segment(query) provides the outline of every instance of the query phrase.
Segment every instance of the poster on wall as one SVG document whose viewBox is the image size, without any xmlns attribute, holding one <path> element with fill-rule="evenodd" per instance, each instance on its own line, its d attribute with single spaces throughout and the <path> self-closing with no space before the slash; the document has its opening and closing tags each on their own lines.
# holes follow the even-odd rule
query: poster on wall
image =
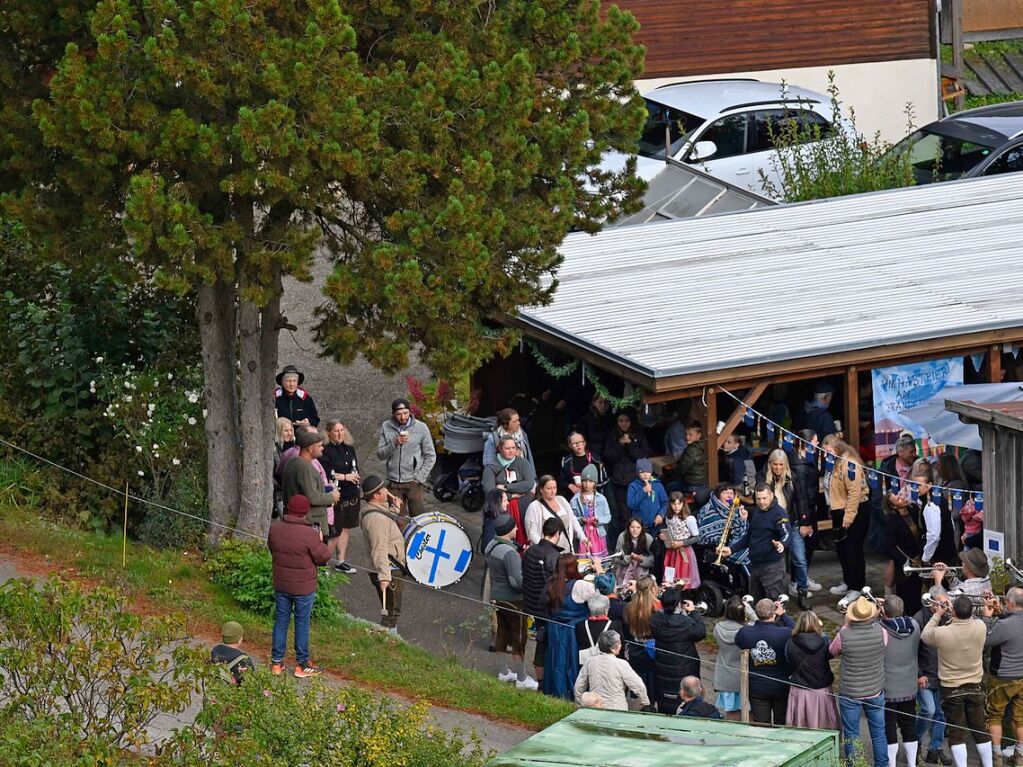
<svg viewBox="0 0 1023 767">
<path fill-rule="evenodd" d="M 963 358 L 941 359 L 877 369 L 872 370 L 876 458 L 880 461 L 894 453 L 894 446 L 900 434 L 905 431 L 922 441 L 929 437 L 919 424 L 903 415 L 904 411 L 926 402 L 947 386 L 961 386 L 963 382 Z M 925 443 L 922 452 L 927 452 Z"/>
</svg>

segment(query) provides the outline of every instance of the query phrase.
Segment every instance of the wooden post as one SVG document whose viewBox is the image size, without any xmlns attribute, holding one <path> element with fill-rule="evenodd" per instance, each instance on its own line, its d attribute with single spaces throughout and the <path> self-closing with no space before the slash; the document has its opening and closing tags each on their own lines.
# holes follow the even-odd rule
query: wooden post
<svg viewBox="0 0 1023 767">
<path fill-rule="evenodd" d="M 734 411 L 725 422 L 725 425 L 721 433 L 718 437 L 719 444 L 734 432 L 743 417 L 745 408 L 741 404 L 736 404 Z M 770 382 L 762 382 L 757 384 L 744 394 L 742 398 L 745 403 L 753 408 L 766 389 Z"/>
<path fill-rule="evenodd" d="M 957 73 L 965 73 L 964 60 L 963 0 L 947 0 L 951 13 L 951 34 L 953 66 Z M 957 111 L 964 108 L 965 94 L 955 96 L 955 106 Z"/>
<path fill-rule="evenodd" d="M 988 349 L 988 379 L 989 383 L 1002 383 L 1001 349 L 1001 345 L 995 344 Z"/>
<path fill-rule="evenodd" d="M 740 714 L 741 722 L 749 724 L 750 720 L 749 699 L 749 650 L 742 650 L 740 654 Z"/>
<path fill-rule="evenodd" d="M 845 400 L 846 420 L 844 424 L 844 431 L 845 441 L 858 451 L 860 439 L 859 430 L 859 398 L 857 366 L 849 366 L 846 371 Z"/>
<path fill-rule="evenodd" d="M 718 461 L 718 449 L 719 441 L 716 429 L 718 416 L 717 412 L 716 391 L 714 387 L 707 387 L 705 391 L 707 422 L 707 427 L 705 432 L 707 436 L 707 462 L 708 482 L 711 489 L 719 483 Z"/>
</svg>

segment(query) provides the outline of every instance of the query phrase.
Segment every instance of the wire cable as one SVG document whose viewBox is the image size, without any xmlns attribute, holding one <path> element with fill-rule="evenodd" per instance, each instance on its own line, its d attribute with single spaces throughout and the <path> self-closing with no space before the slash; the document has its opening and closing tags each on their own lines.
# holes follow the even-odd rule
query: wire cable
<svg viewBox="0 0 1023 767">
<path fill-rule="evenodd" d="M 124 496 L 125 492 L 32 452 L 1 437 L 0 444 L 15 450 L 47 465 L 108 490 L 119 496 Z M 526 617 L 535 617 L 523 611 L 500 607 L 478 598 L 435 588 L 390 572 L 388 577 L 432 592 L 474 603 L 488 609 L 501 609 Z M 266 538 L 222 524 L 128 493 L 128 498 L 155 508 L 207 523 L 259 541 L 264 544 Z M 786 680 L 782 680 L 749 669 L 748 676 L 764 679 L 796 689 L 807 690 L 814 689 Z M 715 667 L 718 662 L 657 647 L 657 652 Z M 954 725 L 946 721 L 944 727 L 960 729 L 969 733 L 988 735 L 987 730 L 976 730 L 964 725 Z M 647 652 L 644 643 L 622 637 L 622 644 L 633 646 L 643 652 Z M 539 618 L 547 623 L 552 623 L 574 631 L 576 625 L 547 618 Z M 938 720 L 914 714 L 914 719 L 936 725 Z M 844 697 L 828 688 L 827 695 L 837 701 Z M 358 562 L 368 572 L 376 572 L 370 567 Z"/>
</svg>

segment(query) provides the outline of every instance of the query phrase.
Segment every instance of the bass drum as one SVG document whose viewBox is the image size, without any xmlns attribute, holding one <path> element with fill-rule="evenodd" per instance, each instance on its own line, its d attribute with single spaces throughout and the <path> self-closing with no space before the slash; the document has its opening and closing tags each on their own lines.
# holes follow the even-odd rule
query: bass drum
<svg viewBox="0 0 1023 767">
<path fill-rule="evenodd" d="M 407 571 L 417 582 L 438 589 L 457 583 L 468 570 L 472 560 L 472 543 L 460 523 L 449 515 L 438 512 L 430 512 L 413 517 L 404 531 Z"/>
</svg>

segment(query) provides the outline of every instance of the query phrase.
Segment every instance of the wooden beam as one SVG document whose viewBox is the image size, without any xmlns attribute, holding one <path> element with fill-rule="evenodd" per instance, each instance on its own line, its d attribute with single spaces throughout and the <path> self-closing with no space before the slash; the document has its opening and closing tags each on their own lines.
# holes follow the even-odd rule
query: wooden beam
<svg viewBox="0 0 1023 767">
<path fill-rule="evenodd" d="M 1001 347 L 999 344 L 993 344 L 988 351 L 988 379 L 989 383 L 1002 383 Z"/>
<path fill-rule="evenodd" d="M 951 14 L 952 65 L 960 72 L 964 71 L 964 54 L 965 50 L 964 41 L 963 16 L 963 0 L 945 0 L 949 3 L 948 8 Z M 966 95 L 956 95 L 955 104 L 956 112 L 963 109 Z"/>
<path fill-rule="evenodd" d="M 743 418 L 743 406 L 737 403 L 732 414 L 728 418 L 722 431 L 718 438 L 720 444 L 732 434 L 738 425 L 739 421 Z M 744 394 L 741 399 L 748 407 L 753 407 L 766 390 L 770 382 L 762 382 L 757 384 Z"/>
<path fill-rule="evenodd" d="M 1023 327 L 951 336 L 943 338 L 867 348 L 809 358 L 787 360 L 660 378 L 655 381 L 654 393 L 686 391 L 715 384 L 734 386 L 736 381 L 747 382 L 794 374 L 799 380 L 821 377 L 828 368 L 840 367 L 842 373 L 848 365 L 856 365 L 863 369 L 968 354 L 995 343 L 1023 342 Z"/>
<path fill-rule="evenodd" d="M 783 375 L 773 375 L 769 377 L 750 380 L 730 381 L 719 382 L 722 387 L 734 393 L 740 390 L 748 390 L 760 383 L 775 384 L 806 380 L 814 380 L 818 378 L 839 375 L 845 373 L 845 367 L 826 368 L 811 375 L 801 371 Z M 651 404 L 666 402 L 692 397 L 702 396 L 705 386 L 693 389 L 687 389 L 657 393 L 647 392 L 643 398 L 644 403 Z"/>
<path fill-rule="evenodd" d="M 719 483 L 718 461 L 718 447 L 719 443 L 716 429 L 717 419 L 717 413 L 716 390 L 712 387 L 708 387 L 706 391 L 707 425 L 705 432 L 707 436 L 707 461 L 708 483 L 711 489 Z"/>
<path fill-rule="evenodd" d="M 858 451 L 860 446 L 859 431 L 859 402 L 858 375 L 856 366 L 849 366 L 846 371 L 845 398 L 846 421 L 844 425 L 844 430 L 845 441 Z"/>
</svg>

